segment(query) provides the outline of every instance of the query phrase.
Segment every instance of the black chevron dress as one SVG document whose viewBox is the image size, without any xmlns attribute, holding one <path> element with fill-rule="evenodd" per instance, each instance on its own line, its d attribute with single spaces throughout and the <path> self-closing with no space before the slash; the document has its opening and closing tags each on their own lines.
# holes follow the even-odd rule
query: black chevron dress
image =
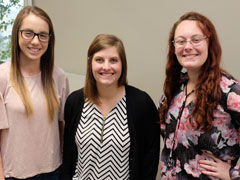
<svg viewBox="0 0 240 180">
<path fill-rule="evenodd" d="M 73 180 L 129 180 L 129 161 L 130 139 L 128 125 L 127 121 L 126 102 L 126 97 L 124 96 L 105 118 L 95 104 L 90 103 L 86 100 L 81 116 L 81 119 L 77 129 L 75 140 L 77 145 L 78 151 L 78 159 L 76 167 L 75 174 Z"/>
</svg>

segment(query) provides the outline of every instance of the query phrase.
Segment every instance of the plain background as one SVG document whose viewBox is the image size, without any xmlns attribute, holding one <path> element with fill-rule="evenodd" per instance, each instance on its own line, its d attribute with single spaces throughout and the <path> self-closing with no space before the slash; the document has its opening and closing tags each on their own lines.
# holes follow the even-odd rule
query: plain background
<svg viewBox="0 0 240 180">
<path fill-rule="evenodd" d="M 175 21 L 183 14 L 190 11 L 196 11 L 208 17 L 214 24 L 219 36 L 223 51 L 222 62 L 222 66 L 236 78 L 240 80 L 240 73 L 239 69 L 240 61 L 239 55 L 240 49 L 240 0 L 203 0 L 199 1 L 195 0 L 67 0 L 33 0 L 33 4 L 42 8 L 48 13 L 52 20 L 54 25 L 56 36 L 56 64 L 64 69 L 69 74 L 72 90 L 83 86 L 82 78 L 84 77 L 86 70 L 87 51 L 90 44 L 96 35 L 102 33 L 114 34 L 120 38 L 124 43 L 127 56 L 128 66 L 128 78 L 129 84 L 133 85 L 147 92 L 153 99 L 157 106 L 162 93 L 162 89 L 165 76 L 165 67 L 167 51 L 168 47 L 167 43 L 170 29 Z"/>
<path fill-rule="evenodd" d="M 167 47 L 169 32 L 174 22 L 184 13 L 190 11 L 196 11 L 208 17 L 216 27 L 223 50 L 223 67 L 239 80 L 240 78 L 239 64 L 240 40 L 240 0 L 234 0 L 229 1 L 223 0 L 200 0 L 202 1 L 193 0 L 120 0 L 33 0 L 33 4 L 43 8 L 50 16 L 54 25 L 56 36 L 56 64 L 63 68 L 67 72 L 85 76 L 86 68 L 86 59 L 88 47 L 96 35 L 100 33 L 107 33 L 116 35 L 124 42 L 128 63 L 128 76 L 129 84 L 133 85 L 148 92 L 156 104 L 157 104 L 162 93 L 162 89 L 165 76 L 164 70 L 166 61 Z"/>
</svg>

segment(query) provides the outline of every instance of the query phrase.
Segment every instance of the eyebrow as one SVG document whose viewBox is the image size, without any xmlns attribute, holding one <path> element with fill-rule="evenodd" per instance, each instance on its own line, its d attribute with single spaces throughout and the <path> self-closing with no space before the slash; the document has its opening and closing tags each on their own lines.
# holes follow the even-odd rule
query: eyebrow
<svg viewBox="0 0 240 180">
<path fill-rule="evenodd" d="M 102 56 L 96 56 L 93 58 L 102 58 Z"/>
<path fill-rule="evenodd" d="M 206 36 L 203 34 L 195 34 L 190 37 L 190 38 L 198 36 Z M 186 37 L 184 36 L 178 36 L 173 39 L 180 38 L 185 38 L 186 40 Z"/>
<path fill-rule="evenodd" d="M 24 31 L 31 31 L 31 32 L 37 33 L 31 29 L 29 29 L 27 28 L 25 29 L 25 28 L 22 28 L 22 30 L 24 30 Z M 46 32 L 46 31 L 41 31 L 38 34 L 50 34 L 49 32 Z M 21 29 L 21 28 L 20 28 Z"/>
<path fill-rule="evenodd" d="M 120 57 L 114 56 L 115 57 L 111 57 L 111 58 L 120 59 Z"/>
<path fill-rule="evenodd" d="M 120 59 L 120 57 L 116 56 L 112 56 L 114 57 L 109 57 L 111 58 Z M 104 58 L 101 56 L 96 56 L 93 58 Z"/>
</svg>

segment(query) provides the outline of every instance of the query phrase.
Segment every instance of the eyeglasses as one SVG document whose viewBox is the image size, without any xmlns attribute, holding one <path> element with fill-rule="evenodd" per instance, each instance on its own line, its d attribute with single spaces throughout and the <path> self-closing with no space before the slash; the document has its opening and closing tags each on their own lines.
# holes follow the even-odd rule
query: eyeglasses
<svg viewBox="0 0 240 180">
<path fill-rule="evenodd" d="M 197 46 L 201 44 L 202 41 L 208 38 L 207 36 L 202 36 L 204 37 L 200 36 L 195 36 L 197 37 L 193 37 L 189 40 L 188 40 L 184 38 L 180 38 L 172 41 L 176 48 L 177 47 L 182 47 L 186 45 L 188 41 L 189 42 L 194 46 Z"/>
<path fill-rule="evenodd" d="M 34 39 L 35 36 L 37 36 L 40 42 L 48 42 L 51 36 L 51 34 L 43 33 L 34 33 L 33 31 L 27 30 L 20 30 L 18 31 L 22 33 L 21 34 L 22 38 L 26 40 L 30 40 Z"/>
</svg>

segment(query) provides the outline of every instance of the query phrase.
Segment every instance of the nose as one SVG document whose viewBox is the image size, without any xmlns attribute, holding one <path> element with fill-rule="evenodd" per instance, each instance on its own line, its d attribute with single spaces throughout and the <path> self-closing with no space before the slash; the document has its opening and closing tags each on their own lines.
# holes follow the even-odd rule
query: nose
<svg viewBox="0 0 240 180">
<path fill-rule="evenodd" d="M 31 43 L 34 43 L 32 44 L 36 43 L 40 43 L 39 38 L 36 34 L 31 41 Z"/>
<path fill-rule="evenodd" d="M 109 69 L 110 68 L 110 64 L 109 61 L 104 61 L 103 68 L 104 69 Z"/>
<path fill-rule="evenodd" d="M 190 41 L 186 41 L 184 48 L 187 49 L 192 49 L 193 45 L 191 41 L 189 40 Z"/>
</svg>

